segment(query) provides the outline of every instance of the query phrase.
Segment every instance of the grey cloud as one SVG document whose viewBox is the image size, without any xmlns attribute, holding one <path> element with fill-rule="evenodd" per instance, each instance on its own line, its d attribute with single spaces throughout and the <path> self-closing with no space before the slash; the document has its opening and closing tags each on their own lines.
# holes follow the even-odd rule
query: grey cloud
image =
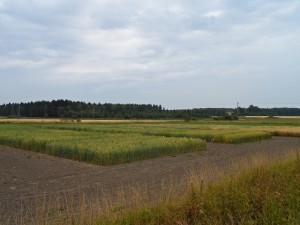
<svg viewBox="0 0 300 225">
<path fill-rule="evenodd" d="M 298 1 L 250 1 L 244 2 L 233 0 L 198 1 L 194 0 L 186 1 L 181 0 L 173 1 L 98 1 L 94 0 L 82 1 L 32 1 L 11 0 L 0 3 L 0 77 L 5 83 L 0 85 L 1 101 L 26 100 L 41 98 L 68 98 L 89 101 L 98 101 L 159 103 L 169 107 L 197 107 L 207 105 L 229 104 L 238 100 L 253 103 L 260 101 L 276 103 L 276 97 L 281 101 L 298 102 L 296 97 L 300 94 L 295 84 L 299 79 L 300 66 L 297 61 L 300 57 L 300 32 L 299 23 L 300 7 Z M 278 92 L 281 84 L 285 89 L 284 94 Z M 14 81 L 19 83 L 18 87 L 13 86 Z"/>
</svg>

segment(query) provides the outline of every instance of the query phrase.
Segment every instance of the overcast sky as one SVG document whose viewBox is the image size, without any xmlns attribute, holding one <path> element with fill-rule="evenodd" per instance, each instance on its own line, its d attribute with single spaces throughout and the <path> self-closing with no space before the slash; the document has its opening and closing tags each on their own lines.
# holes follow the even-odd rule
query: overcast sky
<svg viewBox="0 0 300 225">
<path fill-rule="evenodd" d="M 237 101 L 243 108 L 252 104 L 264 107 L 300 107 L 300 0 L 251 0 L 247 1 L 235 0 L 114 0 L 0 0 L 0 103 L 61 99 L 79 100 L 89 102 L 133 103 L 160 104 L 168 108 L 235 107 Z"/>
</svg>

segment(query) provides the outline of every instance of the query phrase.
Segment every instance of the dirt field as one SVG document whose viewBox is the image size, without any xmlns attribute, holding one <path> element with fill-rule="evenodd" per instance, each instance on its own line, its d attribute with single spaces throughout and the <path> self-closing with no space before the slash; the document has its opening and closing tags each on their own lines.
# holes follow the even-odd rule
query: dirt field
<svg viewBox="0 0 300 225">
<path fill-rule="evenodd" d="M 203 173 L 205 179 L 209 180 L 215 177 L 213 171 L 224 171 L 224 173 L 230 173 L 238 169 L 237 162 L 241 160 L 246 160 L 259 153 L 267 154 L 271 158 L 278 153 L 286 152 L 291 149 L 297 149 L 300 153 L 300 138 L 277 137 L 273 137 L 273 139 L 256 143 L 250 143 L 242 145 L 219 144 L 209 143 L 206 151 L 181 155 L 172 157 L 166 157 L 138 162 L 107 167 L 99 166 L 58 158 L 52 156 L 1 146 L 0 147 L 0 219 L 5 215 L 19 211 L 24 205 L 33 205 L 39 197 L 54 195 L 67 191 L 71 191 L 75 196 L 83 193 L 92 198 L 102 199 L 106 198 L 114 201 L 118 201 L 118 193 L 122 192 L 126 195 L 131 196 L 133 187 L 138 187 L 151 196 L 161 193 L 170 181 L 179 186 L 187 176 L 191 172 Z"/>
</svg>

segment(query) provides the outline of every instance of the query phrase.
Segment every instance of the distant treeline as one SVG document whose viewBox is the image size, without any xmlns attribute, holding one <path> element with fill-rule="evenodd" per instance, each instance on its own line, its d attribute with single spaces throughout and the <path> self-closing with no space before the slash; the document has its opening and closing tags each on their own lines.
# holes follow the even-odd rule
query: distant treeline
<svg viewBox="0 0 300 225">
<path fill-rule="evenodd" d="M 164 108 L 160 105 L 144 104 L 116 104 L 106 103 L 102 104 L 88 103 L 78 101 L 62 100 L 54 100 L 52 101 L 41 101 L 25 103 L 11 103 L 0 105 L 0 116 L 13 117 L 34 117 L 57 118 L 107 118 L 130 119 L 164 119 L 171 118 L 169 119 L 186 118 L 202 118 L 214 116 L 223 116 L 227 114 L 236 114 L 240 116 L 300 116 L 300 108 L 261 108 L 251 105 L 247 108 L 242 108 L 240 107 L 236 109 L 232 108 L 199 108 L 191 109 L 169 110 Z"/>
</svg>

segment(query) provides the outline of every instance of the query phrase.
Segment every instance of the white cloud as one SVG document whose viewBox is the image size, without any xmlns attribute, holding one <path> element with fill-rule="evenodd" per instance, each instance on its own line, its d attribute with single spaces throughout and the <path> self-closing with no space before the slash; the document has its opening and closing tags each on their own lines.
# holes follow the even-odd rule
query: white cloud
<svg viewBox="0 0 300 225">
<path fill-rule="evenodd" d="M 223 11 L 219 10 L 214 10 L 216 11 L 210 11 L 202 15 L 205 17 L 213 17 L 218 18 L 223 16 L 224 15 Z"/>
</svg>

